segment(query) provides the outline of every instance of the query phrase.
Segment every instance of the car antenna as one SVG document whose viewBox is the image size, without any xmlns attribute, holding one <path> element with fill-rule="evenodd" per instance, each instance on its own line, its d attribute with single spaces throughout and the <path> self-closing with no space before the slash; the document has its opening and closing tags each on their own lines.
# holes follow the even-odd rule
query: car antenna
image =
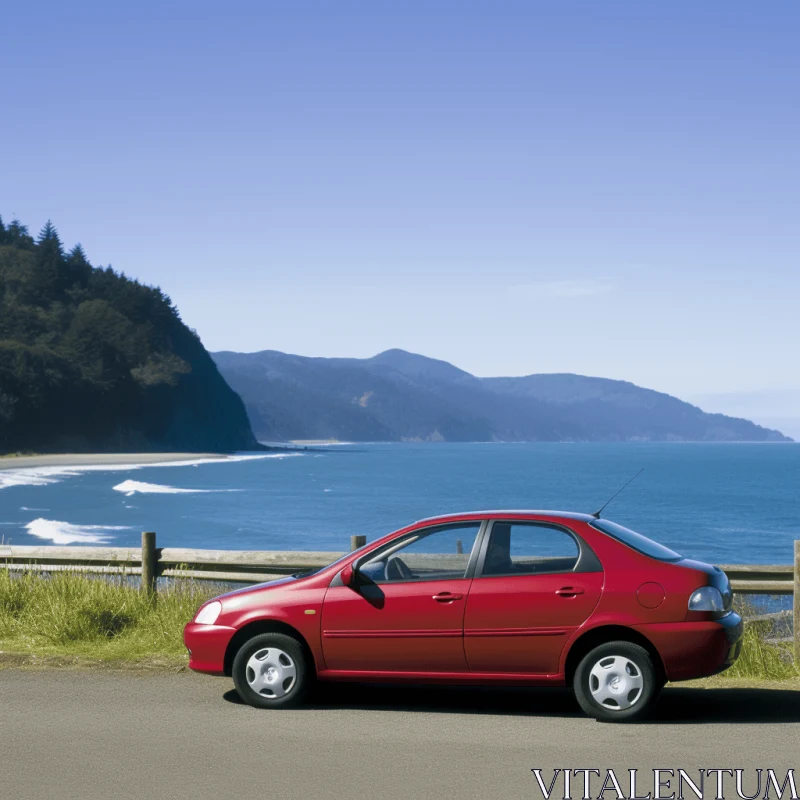
<svg viewBox="0 0 800 800">
<path fill-rule="evenodd" d="M 631 483 L 645 470 L 643 466 L 639 471 L 622 486 L 600 509 L 590 516 L 596 518 L 594 519 L 599 519 L 602 511 Z"/>
</svg>

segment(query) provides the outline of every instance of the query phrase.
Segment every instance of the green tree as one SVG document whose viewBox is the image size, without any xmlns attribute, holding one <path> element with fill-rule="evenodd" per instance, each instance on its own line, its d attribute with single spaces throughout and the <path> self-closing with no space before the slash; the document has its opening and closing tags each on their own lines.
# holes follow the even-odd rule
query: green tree
<svg viewBox="0 0 800 800">
<path fill-rule="evenodd" d="M 48 220 L 41 230 L 37 241 L 36 254 L 36 267 L 38 274 L 39 289 L 43 296 L 51 298 L 57 297 L 66 286 L 66 274 L 63 249 L 59 236 L 52 222 Z"/>
<path fill-rule="evenodd" d="M 65 268 L 67 284 L 72 287 L 85 287 L 88 283 L 91 275 L 92 269 L 91 265 L 82 246 L 78 242 L 67 255 Z"/>
<path fill-rule="evenodd" d="M 11 244 L 28 249 L 32 249 L 34 244 L 34 240 L 29 234 L 27 226 L 21 224 L 18 219 L 13 219 L 6 230 L 6 243 Z"/>
</svg>

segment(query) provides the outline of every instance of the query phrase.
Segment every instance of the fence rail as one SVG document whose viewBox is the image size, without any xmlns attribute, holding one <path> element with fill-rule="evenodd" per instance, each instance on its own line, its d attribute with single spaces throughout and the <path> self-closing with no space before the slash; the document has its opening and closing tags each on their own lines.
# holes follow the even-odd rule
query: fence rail
<svg viewBox="0 0 800 800">
<path fill-rule="evenodd" d="M 13 570 L 51 572 L 71 570 L 102 574 L 124 574 L 142 576 L 143 587 L 154 592 L 156 577 L 177 577 L 201 580 L 258 583 L 306 570 L 317 569 L 327 565 L 347 552 L 299 551 L 238 551 L 177 548 L 157 548 L 154 532 L 142 533 L 142 548 L 74 546 L 32 546 L 0 545 L 0 566 Z M 366 543 L 365 536 L 351 536 L 350 551 Z"/>
<path fill-rule="evenodd" d="M 73 570 L 104 574 L 126 574 L 140 576 L 143 590 L 152 593 L 156 591 L 158 577 L 257 583 L 279 578 L 301 571 L 322 568 L 346 552 L 278 551 L 238 551 L 173 548 L 157 548 L 155 532 L 142 533 L 142 548 L 0 545 L 0 566 L 13 570 L 36 570 L 46 572 Z M 719 565 L 729 576 L 735 594 L 794 595 L 794 628 L 795 646 L 800 658 L 800 540 L 794 543 L 794 565 Z M 351 536 L 350 551 L 366 543 L 365 536 Z"/>
</svg>

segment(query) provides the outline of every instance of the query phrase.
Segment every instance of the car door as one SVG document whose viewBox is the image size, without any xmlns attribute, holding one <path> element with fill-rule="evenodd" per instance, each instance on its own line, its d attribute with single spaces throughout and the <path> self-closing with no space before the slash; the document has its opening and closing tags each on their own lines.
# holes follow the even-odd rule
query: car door
<svg viewBox="0 0 800 800">
<path fill-rule="evenodd" d="M 478 521 L 422 528 L 393 541 L 359 561 L 357 587 L 345 586 L 335 577 L 324 598 L 322 613 L 322 644 L 327 670 L 398 672 L 467 672 L 463 643 L 464 610 L 477 556 L 476 542 L 483 523 Z"/>
<path fill-rule="evenodd" d="M 603 583 L 602 567 L 595 554 L 572 532 L 559 526 L 540 523 L 494 520 L 484 541 L 466 606 L 464 640 L 466 658 L 471 672 L 550 674 L 558 672 L 560 654 L 568 638 L 589 616 L 599 601 Z"/>
</svg>

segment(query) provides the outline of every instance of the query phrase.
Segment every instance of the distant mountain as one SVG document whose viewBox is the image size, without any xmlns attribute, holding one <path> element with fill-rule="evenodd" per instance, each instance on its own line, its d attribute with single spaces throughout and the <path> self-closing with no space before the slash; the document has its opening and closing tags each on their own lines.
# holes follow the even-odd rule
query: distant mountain
<svg viewBox="0 0 800 800">
<path fill-rule="evenodd" d="M 0 219 L 0 451 L 224 451 L 261 448 L 251 430 L 243 402 L 225 382 L 196 334 L 183 324 L 175 307 L 159 289 L 140 284 L 107 268 L 92 268 L 79 244 L 66 254 L 54 227 L 48 222 L 36 240 L 15 220 L 7 228 Z"/>
<path fill-rule="evenodd" d="M 269 350 L 255 353 L 220 352 L 212 354 L 223 376 L 244 400 L 256 436 L 263 441 L 330 438 L 351 441 L 791 441 L 787 437 L 746 420 L 705 412 L 672 396 L 636 386 L 628 382 L 568 374 L 544 374 L 513 378 L 478 378 L 448 363 L 395 349 L 364 359 L 302 357 Z"/>
</svg>

